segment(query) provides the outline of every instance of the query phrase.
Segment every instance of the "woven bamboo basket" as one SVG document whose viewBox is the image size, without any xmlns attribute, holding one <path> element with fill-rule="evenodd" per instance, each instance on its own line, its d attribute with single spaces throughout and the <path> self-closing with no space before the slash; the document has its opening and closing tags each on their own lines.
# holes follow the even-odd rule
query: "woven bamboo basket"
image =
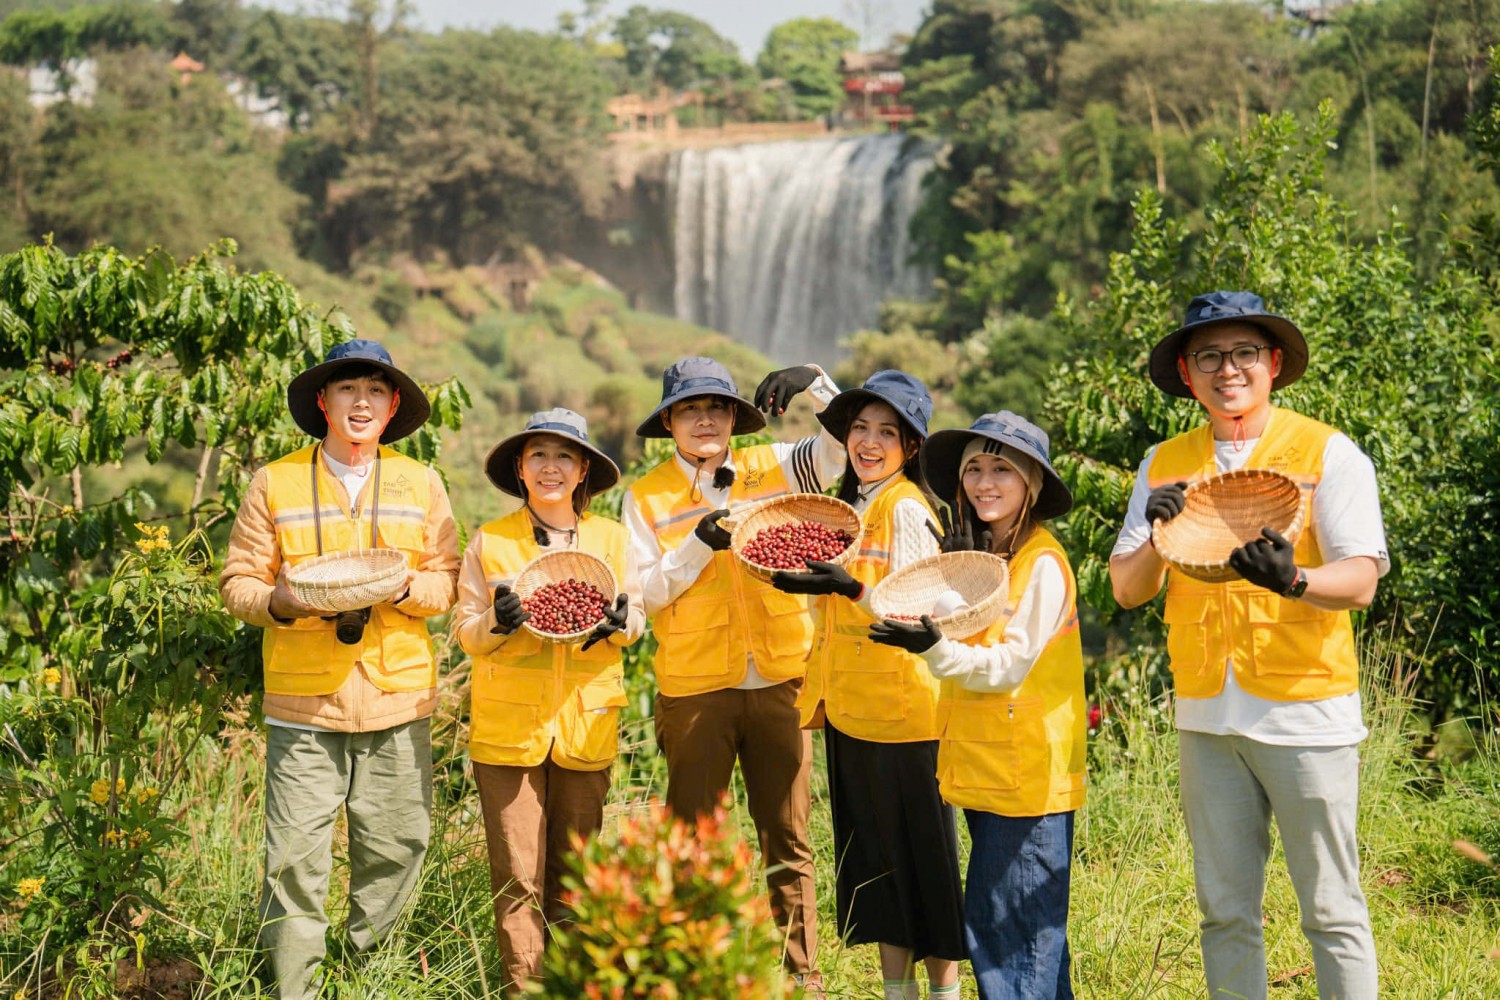
<svg viewBox="0 0 1500 1000">
<path fill-rule="evenodd" d="M 958 551 L 926 557 L 889 574 L 875 586 L 870 595 L 870 606 L 878 618 L 932 615 L 938 598 L 948 591 L 958 592 L 968 606 L 952 613 L 932 618 L 934 624 L 948 637 L 962 639 L 979 633 L 997 621 L 1005 609 L 1009 588 L 1008 562 L 1000 556 L 983 551 Z"/>
<path fill-rule="evenodd" d="M 541 554 L 525 565 L 517 575 L 512 589 L 524 602 L 539 588 L 551 583 L 572 579 L 593 585 L 605 596 L 607 606 L 612 606 L 619 591 L 618 583 L 611 569 L 604 560 L 589 553 L 576 550 L 559 550 Z M 567 644 L 581 643 L 588 637 L 594 626 L 575 632 L 562 634 L 549 632 L 533 626 L 529 618 L 523 624 L 526 629 L 545 641 Z"/>
<path fill-rule="evenodd" d="M 808 521 L 817 522 L 850 534 L 853 540 L 839 555 L 827 561 L 836 565 L 845 565 L 858 549 L 862 528 L 860 517 L 853 507 L 837 498 L 815 493 L 793 493 L 746 506 L 720 521 L 720 526 L 731 533 L 731 550 L 750 574 L 766 582 L 778 570 L 755 563 L 743 555 L 743 548 L 763 530 L 784 524 Z M 801 573 L 807 570 L 784 570 L 790 573 Z"/>
<path fill-rule="evenodd" d="M 1241 578 L 1227 563 L 1231 551 L 1261 536 L 1262 529 L 1269 526 L 1295 545 L 1304 528 L 1304 503 L 1298 484 L 1281 473 L 1264 469 L 1246 469 L 1227 473 L 1191 484 L 1185 490 L 1186 504 L 1182 512 L 1169 521 L 1155 521 L 1152 530 L 1153 545 L 1171 568 L 1202 582 L 1219 583 Z"/>
<path fill-rule="evenodd" d="M 288 587 L 296 598 L 316 610 L 332 613 L 359 609 L 386 602 L 398 594 L 404 585 L 408 566 L 406 556 L 396 549 L 376 548 L 327 554 L 304 561 L 288 569 L 286 577 Z"/>
</svg>

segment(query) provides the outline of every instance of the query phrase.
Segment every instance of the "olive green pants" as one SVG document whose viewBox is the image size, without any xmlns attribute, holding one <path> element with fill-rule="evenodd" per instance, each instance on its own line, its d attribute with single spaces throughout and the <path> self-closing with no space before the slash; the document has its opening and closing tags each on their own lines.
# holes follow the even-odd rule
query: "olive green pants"
<svg viewBox="0 0 1500 1000">
<path fill-rule="evenodd" d="M 430 720 L 424 719 L 381 731 L 364 733 L 311 732 L 273 725 L 267 728 L 265 863 L 259 940 L 276 983 L 276 995 L 284 1000 L 299 1000 L 317 995 L 316 974 L 325 954 L 325 935 L 329 923 L 325 910 L 332 859 L 332 837 L 339 806 L 344 806 L 348 820 L 350 877 L 348 939 L 356 954 L 373 948 L 391 931 L 414 888 L 428 844 L 432 799 Z"/>
</svg>

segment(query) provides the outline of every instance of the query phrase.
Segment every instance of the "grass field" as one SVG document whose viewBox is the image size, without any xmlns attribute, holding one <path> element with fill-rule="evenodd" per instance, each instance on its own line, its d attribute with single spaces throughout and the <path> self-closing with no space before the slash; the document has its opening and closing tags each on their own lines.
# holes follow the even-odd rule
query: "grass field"
<svg viewBox="0 0 1500 1000">
<path fill-rule="evenodd" d="M 1500 769 L 1491 748 L 1473 748 L 1463 757 L 1433 761 L 1418 753 L 1411 707 L 1394 694 L 1387 669 L 1367 682 L 1366 713 L 1373 733 L 1362 749 L 1361 816 L 1364 884 L 1371 903 L 1385 995 L 1406 1000 L 1500 997 L 1500 962 L 1486 956 L 1500 944 L 1500 878 L 1453 849 L 1454 839 L 1467 839 L 1490 853 L 1500 849 Z M 1070 926 L 1076 991 L 1083 998 L 1202 997 L 1190 850 L 1176 804 L 1176 742 L 1159 703 L 1114 716 L 1092 737 L 1089 803 L 1079 816 Z M 174 856 L 172 877 L 164 895 L 173 916 L 152 913 L 142 924 L 138 943 L 87 955 L 49 950 L 47 942 L 0 941 L 0 996 L 99 996 L 241 997 L 260 995 L 252 970 L 261 826 L 262 736 L 242 723 L 231 725 L 205 756 L 189 786 L 176 791 L 191 836 Z M 434 738 L 444 743 L 433 842 L 417 902 L 389 947 L 360 963 L 334 961 L 329 968 L 330 997 L 499 997 L 481 826 L 454 725 L 440 723 Z M 822 964 L 830 996 L 879 999 L 879 973 L 874 948 L 842 948 L 833 931 L 831 841 L 818 741 L 813 833 L 817 857 Z M 1309 952 L 1299 930 L 1296 900 L 1279 857 L 1273 861 L 1265 905 L 1269 961 L 1277 1000 L 1316 997 Z M 647 720 L 630 721 L 609 809 L 614 819 L 660 791 L 661 773 Z M 338 846 L 331 906 L 335 927 L 343 914 L 343 851 Z M 66 992 L 56 984 L 61 969 L 71 970 Z M 741 827 L 750 832 L 748 814 L 736 808 Z M 966 973 L 964 997 L 976 995 Z"/>
</svg>

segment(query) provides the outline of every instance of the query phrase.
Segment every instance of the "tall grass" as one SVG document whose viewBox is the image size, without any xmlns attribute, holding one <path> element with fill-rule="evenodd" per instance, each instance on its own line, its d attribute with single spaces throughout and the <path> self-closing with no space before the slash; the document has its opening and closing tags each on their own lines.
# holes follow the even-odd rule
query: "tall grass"
<svg viewBox="0 0 1500 1000">
<path fill-rule="evenodd" d="M 1457 837 L 1500 852 L 1500 765 L 1490 740 L 1481 737 L 1468 759 L 1429 759 L 1406 688 L 1408 666 L 1376 644 L 1365 652 L 1365 712 L 1371 733 L 1361 748 L 1361 836 L 1364 885 L 1371 905 L 1385 995 L 1407 999 L 1500 997 L 1500 963 L 1485 957 L 1500 944 L 1500 877 L 1450 847 Z M 1190 852 L 1177 802 L 1177 744 L 1168 703 L 1146 701 L 1112 714 L 1091 738 L 1089 803 L 1079 815 L 1070 926 L 1078 995 L 1107 998 L 1198 997 L 1203 994 Z M 257 731 L 237 724 L 205 749 L 188 785 L 176 792 L 190 832 L 164 894 L 173 916 L 151 915 L 140 930 L 140 941 L 124 951 L 61 952 L 42 942 L 16 940 L 0 923 L 0 998 L 26 987 L 32 996 L 157 995 L 210 998 L 262 996 L 254 976 L 256 905 L 260 875 L 263 739 Z M 342 954 L 332 934 L 326 994 L 335 997 L 499 997 L 500 972 L 491 915 L 482 823 L 463 764 L 458 691 L 450 689 L 433 735 L 440 755 L 432 845 L 414 904 L 385 948 L 360 960 Z M 820 962 L 832 996 L 879 999 L 880 975 L 874 948 L 843 948 L 834 932 L 832 840 L 819 737 L 811 834 L 818 863 Z M 1272 858 L 1265 904 L 1268 957 L 1277 1000 L 1316 997 L 1309 952 L 1278 845 Z M 627 720 L 607 823 L 661 794 L 665 775 L 648 718 Z M 346 913 L 347 864 L 339 829 L 330 910 L 335 926 Z M 739 787 L 735 817 L 748 835 L 753 828 Z M 976 995 L 966 972 L 963 995 Z"/>
</svg>

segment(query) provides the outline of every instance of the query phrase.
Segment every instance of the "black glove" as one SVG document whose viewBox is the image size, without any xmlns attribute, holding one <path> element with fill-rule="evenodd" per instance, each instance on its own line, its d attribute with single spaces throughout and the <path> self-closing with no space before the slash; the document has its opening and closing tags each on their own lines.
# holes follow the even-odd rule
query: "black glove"
<svg viewBox="0 0 1500 1000">
<path fill-rule="evenodd" d="M 1279 595 L 1286 593 L 1298 579 L 1298 571 L 1293 558 L 1293 545 L 1272 528 L 1262 528 L 1262 538 L 1255 539 L 1232 551 L 1228 558 L 1229 565 L 1247 581 Z"/>
<path fill-rule="evenodd" d="M 1169 521 L 1181 513 L 1185 506 L 1185 493 L 1186 482 L 1179 482 L 1158 487 L 1150 492 L 1147 499 L 1145 513 L 1148 524 L 1153 524 L 1156 520 Z"/>
<path fill-rule="evenodd" d="M 506 585 L 502 584 L 496 586 L 493 599 L 493 607 L 497 624 L 491 629 L 491 634 L 509 635 L 515 632 L 531 615 L 523 609 L 521 598 Z"/>
<path fill-rule="evenodd" d="M 786 593 L 819 595 L 838 594 L 852 601 L 858 600 L 863 591 L 863 585 L 842 568 L 831 563 L 813 560 L 806 563 L 809 572 L 799 573 L 780 571 L 772 574 L 770 581 L 773 587 Z"/>
<path fill-rule="evenodd" d="M 718 522 L 728 515 L 729 511 L 725 509 L 717 509 L 703 516 L 697 523 L 694 530 L 694 534 L 709 547 L 715 551 L 723 551 L 729 549 L 731 542 L 731 534 L 719 526 Z"/>
<path fill-rule="evenodd" d="M 791 400 L 798 394 L 807 389 L 818 376 L 818 371 L 811 366 L 803 365 L 771 372 L 763 380 L 758 387 L 754 396 L 754 403 L 757 408 L 769 414 L 778 415 L 784 413 Z"/>
<path fill-rule="evenodd" d="M 870 638 L 875 642 L 903 649 L 909 652 L 919 654 L 931 648 L 942 638 L 942 633 L 927 615 L 922 615 L 919 624 L 888 619 L 871 624 L 869 632 Z"/>
<path fill-rule="evenodd" d="M 594 628 L 580 648 L 580 651 L 587 651 L 591 646 L 617 632 L 624 631 L 628 613 L 628 596 L 622 593 L 617 596 L 613 608 L 603 609 L 604 620 Z"/>
<path fill-rule="evenodd" d="M 941 535 L 930 520 L 926 522 L 928 530 L 939 542 L 941 551 L 945 553 L 951 552 L 975 550 L 989 552 L 993 551 L 993 536 L 988 527 L 982 528 L 976 539 L 968 525 L 956 528 L 948 508 L 943 508 L 939 514 L 943 527 Z"/>
</svg>

